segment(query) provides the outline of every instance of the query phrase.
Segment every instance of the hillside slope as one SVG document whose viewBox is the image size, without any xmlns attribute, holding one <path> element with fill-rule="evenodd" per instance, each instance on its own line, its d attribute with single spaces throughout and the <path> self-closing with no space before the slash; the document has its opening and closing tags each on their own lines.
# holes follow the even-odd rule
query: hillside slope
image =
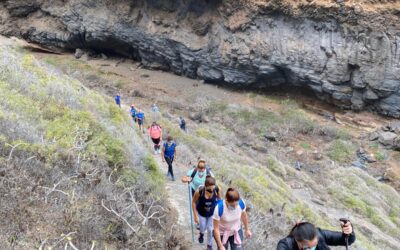
<svg viewBox="0 0 400 250">
<path fill-rule="evenodd" d="M 400 155 L 363 138 L 367 132 L 384 125 L 387 120 L 366 113 L 362 114 L 344 112 L 323 106 L 327 110 L 321 115 L 305 108 L 307 103 L 302 103 L 301 97 L 282 94 L 276 96 L 237 92 L 162 72 L 142 69 L 139 64 L 112 59 L 75 60 L 72 55 L 56 55 L 40 54 L 41 60 L 61 69 L 67 74 L 74 75 L 87 85 L 113 95 L 120 89 L 126 104 L 134 103 L 145 110 L 150 119 L 150 105 L 157 101 L 162 114 L 161 124 L 164 128 L 165 134 L 169 133 L 177 140 L 179 152 L 176 165 L 182 175 L 188 168 L 188 162 L 201 156 L 207 159 L 215 172 L 218 180 L 224 189 L 230 185 L 237 186 L 249 205 L 251 225 L 254 235 L 253 240 L 245 242 L 247 249 L 273 249 L 278 239 L 286 235 L 294 220 L 300 218 L 311 221 L 322 227 L 337 230 L 339 217 L 350 217 L 356 226 L 358 240 L 352 249 L 396 249 L 400 241 L 399 234 L 400 197 L 398 192 L 391 187 L 392 182 L 384 183 L 377 180 L 388 167 L 390 161 L 399 162 Z M 362 168 L 352 166 L 352 162 L 357 158 L 357 147 L 364 147 L 369 151 L 385 157 Z M 180 115 L 187 118 L 189 133 L 184 133 L 177 127 L 177 120 Z M 178 188 L 179 184 L 170 184 L 173 194 L 185 187 Z M 329 109 L 333 110 L 336 121 L 329 118 Z M 355 122 L 360 120 L 364 121 L 364 126 L 356 126 Z M 296 170 L 296 162 L 301 162 L 301 167 Z M 274 136 L 276 141 L 266 140 Z M 176 201 L 181 198 L 172 196 Z M 392 180 L 398 179 L 395 174 Z M 189 211 L 184 211 L 186 217 Z M 188 228 L 190 222 L 186 221 Z"/>
<path fill-rule="evenodd" d="M 178 237 L 178 230 L 170 233 L 169 228 L 175 222 L 166 200 L 162 195 L 164 191 L 164 180 L 153 157 L 143 143 L 142 135 L 136 133 L 128 116 L 115 105 L 112 99 L 87 88 L 76 78 L 65 75 L 58 69 L 37 60 L 29 53 L 15 46 L 13 41 L 1 38 L 0 45 L 0 218 L 0 249 L 7 249 L 103 249 L 165 249 L 167 245 L 184 245 L 185 241 L 173 242 Z"/>
</svg>

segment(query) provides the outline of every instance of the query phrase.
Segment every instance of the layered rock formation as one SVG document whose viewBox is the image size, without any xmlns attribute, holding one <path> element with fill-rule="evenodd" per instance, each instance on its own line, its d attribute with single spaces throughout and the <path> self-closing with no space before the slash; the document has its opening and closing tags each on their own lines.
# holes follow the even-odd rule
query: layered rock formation
<svg viewBox="0 0 400 250">
<path fill-rule="evenodd" d="M 362 5 L 350 5 L 343 1 L 270 1 L 256 4 L 252 1 L 208 0 L 145 0 L 139 1 L 117 0 L 84 1 L 80 0 L 30 1 L 9 0 L 0 2 L 0 33 L 10 36 L 18 36 L 47 47 L 56 47 L 65 49 L 86 48 L 109 50 L 140 61 L 147 67 L 162 69 L 193 78 L 199 78 L 209 82 L 244 88 L 267 88 L 271 86 L 298 86 L 312 89 L 318 97 L 341 107 L 357 110 L 370 109 L 385 115 L 400 117 L 400 27 L 398 23 L 400 8 L 396 3 L 380 3 L 379 8 L 369 1 L 360 1 Z"/>
</svg>

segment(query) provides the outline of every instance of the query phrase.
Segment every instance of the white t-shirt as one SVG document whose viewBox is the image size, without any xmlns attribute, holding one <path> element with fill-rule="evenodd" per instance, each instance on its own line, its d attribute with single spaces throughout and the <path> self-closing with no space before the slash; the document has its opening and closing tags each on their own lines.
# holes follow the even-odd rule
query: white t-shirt
<svg viewBox="0 0 400 250">
<path fill-rule="evenodd" d="M 223 213 L 221 217 L 219 215 L 219 206 L 217 205 L 214 210 L 213 219 L 219 221 L 219 226 L 220 234 L 222 235 L 226 230 L 230 231 L 230 236 L 234 234 L 234 231 L 238 231 L 240 229 L 241 225 L 241 215 L 244 210 L 245 212 L 246 206 L 243 200 L 244 206 L 243 210 L 238 203 L 233 211 L 229 209 L 228 208 L 225 199 L 223 202 L 224 207 L 223 209 Z"/>
</svg>

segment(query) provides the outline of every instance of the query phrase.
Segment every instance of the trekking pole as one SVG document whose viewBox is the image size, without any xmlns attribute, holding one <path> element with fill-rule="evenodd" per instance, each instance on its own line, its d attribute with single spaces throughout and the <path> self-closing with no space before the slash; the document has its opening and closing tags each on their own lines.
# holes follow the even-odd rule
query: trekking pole
<svg viewBox="0 0 400 250">
<path fill-rule="evenodd" d="M 349 246 L 348 244 L 349 236 L 347 233 L 345 237 L 346 250 L 348 250 Z M 349 222 L 349 219 L 345 218 L 340 218 L 339 221 L 343 222 L 343 224 L 342 229 L 344 225 L 348 223 L 346 222 Z"/>
<path fill-rule="evenodd" d="M 188 186 L 189 200 L 189 206 L 190 214 L 191 230 L 192 238 L 192 242 L 194 242 L 194 234 L 193 223 L 192 206 L 192 196 L 191 191 L 190 182 L 188 182 Z"/>
</svg>

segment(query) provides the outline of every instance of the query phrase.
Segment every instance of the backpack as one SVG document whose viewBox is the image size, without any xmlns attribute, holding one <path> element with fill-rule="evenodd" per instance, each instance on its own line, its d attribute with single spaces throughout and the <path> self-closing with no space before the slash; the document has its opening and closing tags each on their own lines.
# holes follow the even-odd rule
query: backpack
<svg viewBox="0 0 400 250">
<path fill-rule="evenodd" d="M 182 117 L 181 122 L 181 126 L 185 126 L 186 123 L 184 119 Z"/>
<path fill-rule="evenodd" d="M 220 199 L 222 200 L 219 200 L 217 203 L 218 209 L 218 213 L 219 217 L 221 217 L 223 213 L 224 209 L 224 204 L 223 206 L 224 200 Z M 244 210 L 245 209 L 245 205 L 243 200 L 241 199 L 239 199 L 239 205 L 242 210 Z"/>
<path fill-rule="evenodd" d="M 211 168 L 207 163 L 206 168 L 206 176 L 211 176 Z M 191 177 L 192 181 L 194 177 L 195 177 L 197 173 L 197 169 L 194 165 L 193 167 L 194 169 L 190 177 Z"/>
</svg>

